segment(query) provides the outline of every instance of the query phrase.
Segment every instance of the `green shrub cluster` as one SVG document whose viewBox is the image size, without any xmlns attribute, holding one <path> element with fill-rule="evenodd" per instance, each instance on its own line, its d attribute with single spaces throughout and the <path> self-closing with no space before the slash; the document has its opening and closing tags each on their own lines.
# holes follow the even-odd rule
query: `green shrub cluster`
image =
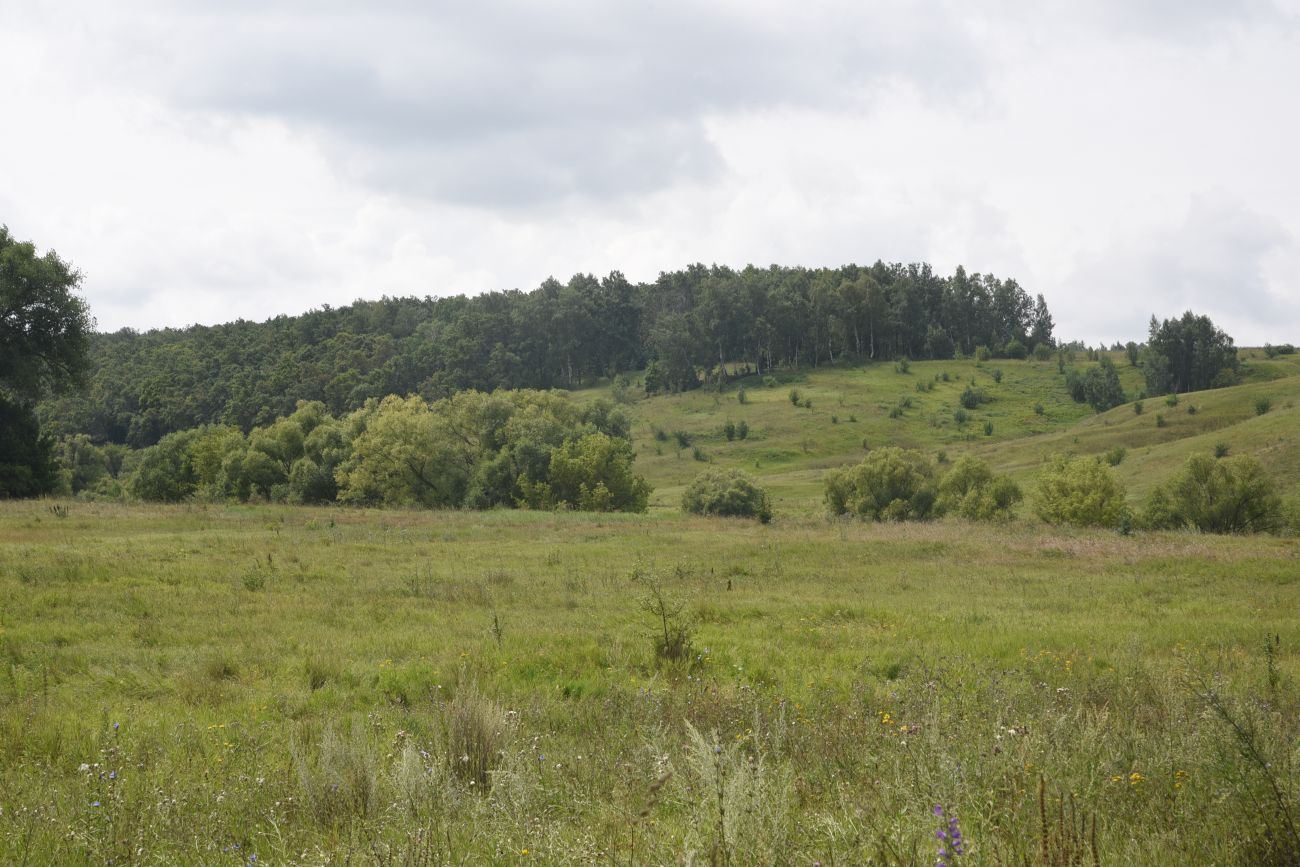
<svg viewBox="0 0 1300 867">
<path fill-rule="evenodd" d="M 754 517 L 765 523 L 769 522 L 772 516 L 770 499 L 767 493 L 748 473 L 735 469 L 711 469 L 698 474 L 685 491 L 682 501 L 683 510 L 690 513 L 715 516 Z"/>
<path fill-rule="evenodd" d="M 1126 515 L 1124 487 L 1106 462 L 1093 457 L 1057 457 L 1044 471 L 1039 478 L 1035 511 L 1041 519 L 1050 524 L 1083 526 L 1118 527 Z"/>
<path fill-rule="evenodd" d="M 830 472 L 825 480 L 825 498 L 831 512 L 838 515 L 849 514 L 873 520 L 918 520 L 950 514 L 977 520 L 1006 519 L 1023 496 L 1019 487 L 1007 477 L 995 475 L 983 461 L 967 456 L 959 459 L 942 479 L 937 480 L 934 468 L 925 453 L 894 447 L 873 450 L 859 465 Z"/>
</svg>

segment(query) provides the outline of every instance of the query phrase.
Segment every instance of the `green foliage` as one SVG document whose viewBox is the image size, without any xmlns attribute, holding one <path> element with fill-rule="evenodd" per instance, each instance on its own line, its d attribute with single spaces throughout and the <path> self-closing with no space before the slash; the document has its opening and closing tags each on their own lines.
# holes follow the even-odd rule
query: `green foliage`
<svg viewBox="0 0 1300 867">
<path fill-rule="evenodd" d="M 746 389 L 742 385 L 737 392 L 737 399 L 740 404 L 744 405 L 748 403 L 748 398 Z"/>
<path fill-rule="evenodd" d="M 197 487 L 197 479 L 190 451 L 192 444 L 203 434 L 202 429 L 168 434 L 154 446 L 144 450 L 127 487 L 131 495 L 142 500 L 165 502 L 177 502 L 193 495 Z"/>
<path fill-rule="evenodd" d="M 976 359 L 981 362 L 987 361 L 992 358 L 992 352 L 987 345 L 979 345 L 975 350 L 974 354 Z"/>
<path fill-rule="evenodd" d="M 984 424 L 983 429 L 985 436 L 992 436 L 994 428 L 991 420 L 986 420 Z"/>
<path fill-rule="evenodd" d="M 1035 511 L 1046 523 L 1082 526 L 1116 527 L 1125 513 L 1125 488 L 1106 464 L 1094 458 L 1082 457 L 1057 457 L 1039 476 Z"/>
<path fill-rule="evenodd" d="M 1167 422 L 1165 416 L 1161 413 L 1157 413 L 1155 417 L 1155 424 L 1157 428 L 1163 428 L 1167 426 Z"/>
<path fill-rule="evenodd" d="M 799 406 L 801 402 L 801 396 L 798 389 L 791 389 L 788 394 L 788 397 L 792 405 Z"/>
<path fill-rule="evenodd" d="M 965 408 L 959 407 L 954 411 L 953 416 L 955 423 L 960 427 L 966 424 L 969 419 L 969 415 Z"/>
<path fill-rule="evenodd" d="M 1215 443 L 1213 450 L 1214 458 L 1224 458 L 1229 454 L 1230 448 L 1229 444 L 1223 440 Z"/>
<path fill-rule="evenodd" d="M 1008 358 L 1018 360 L 1023 360 L 1027 358 L 1029 354 L 1029 350 L 1023 342 L 1018 339 L 1013 338 L 1004 345 L 1003 350 L 1003 355 Z"/>
<path fill-rule="evenodd" d="M 1003 372 L 1000 367 L 993 371 L 992 375 L 995 383 L 1001 384 L 1003 377 Z"/>
<path fill-rule="evenodd" d="M 737 423 L 736 430 L 736 435 L 738 439 L 743 440 L 747 439 L 749 432 L 749 424 L 743 419 Z"/>
<path fill-rule="evenodd" d="M 1034 411 L 1035 415 L 1039 416 L 1043 416 L 1045 412 L 1045 408 L 1041 402 L 1036 402 L 1034 406 Z"/>
<path fill-rule="evenodd" d="M 1148 392 L 1152 395 L 1202 390 L 1233 384 L 1240 364 L 1233 339 L 1215 326 L 1209 318 L 1186 311 L 1181 318 L 1166 320 L 1158 324 L 1152 317 L 1148 345 L 1142 365 Z"/>
<path fill-rule="evenodd" d="M 936 495 L 933 469 L 926 455 L 920 451 L 886 447 L 872 451 L 859 465 L 828 472 L 825 478 L 825 499 L 833 515 L 848 514 L 877 521 L 892 520 L 925 519 L 932 514 Z"/>
<path fill-rule="evenodd" d="M 1102 356 L 1097 366 L 1089 367 L 1082 375 L 1072 368 L 1067 375 L 1066 386 L 1071 396 L 1076 402 L 1087 403 L 1100 413 L 1124 403 L 1126 398 L 1115 367 L 1108 357 Z"/>
<path fill-rule="evenodd" d="M 962 456 L 941 479 L 937 489 L 936 510 L 941 514 L 951 514 L 974 520 L 988 521 L 1009 519 L 1015 507 L 1024 498 L 1021 490 L 1010 477 L 994 474 L 985 462 L 970 456 Z"/>
<path fill-rule="evenodd" d="M 737 431 L 735 423 L 729 419 L 724 424 L 723 429 L 723 433 L 727 441 L 732 441 L 735 439 Z"/>
<path fill-rule="evenodd" d="M 909 358 L 902 356 L 895 362 L 895 373 L 908 374 L 910 373 L 911 365 Z"/>
<path fill-rule="evenodd" d="M 8 402 L 0 392 L 0 499 L 35 497 L 54 491 L 60 480 L 55 454 L 55 443 L 47 436 L 41 434 L 38 420 L 29 406 Z"/>
<path fill-rule="evenodd" d="M 38 257 L 33 244 L 16 242 L 6 226 L 0 225 L 0 396 L 12 404 L 29 405 L 48 394 L 60 392 L 80 384 L 86 371 L 92 323 L 85 301 L 73 294 L 79 287 L 81 275 L 52 251 Z"/>
<path fill-rule="evenodd" d="M 1144 408 L 1144 404 L 1142 400 L 1138 400 L 1133 402 L 1133 408 L 1135 415 L 1142 415 Z"/>
<path fill-rule="evenodd" d="M 735 469 L 711 469 L 698 474 L 687 488 L 682 499 L 682 510 L 693 514 L 758 518 L 763 523 L 770 521 L 772 514 L 770 499 L 767 493 L 748 473 Z"/>
<path fill-rule="evenodd" d="M 1166 397 L 1166 405 L 1172 408 L 1178 406 L 1180 402 L 1179 395 L 1176 393 L 1172 393 Z"/>
<path fill-rule="evenodd" d="M 1266 397 L 1260 397 L 1255 402 L 1254 406 L 1256 414 L 1261 416 L 1266 414 L 1272 409 L 1272 402 L 1270 398 Z"/>
<path fill-rule="evenodd" d="M 990 398 L 982 389 L 978 389 L 972 386 L 967 386 L 960 395 L 959 400 L 962 407 L 968 410 L 973 410 L 983 403 L 989 402 Z"/>
<path fill-rule="evenodd" d="M 1273 482 L 1257 459 L 1248 455 L 1232 458 L 1217 459 L 1208 455 L 1193 455 L 1170 484 L 1168 496 L 1179 522 L 1205 532 L 1220 533 L 1245 533 L 1275 531 L 1284 524 L 1282 504 Z"/>
<path fill-rule="evenodd" d="M 1116 446 L 1106 452 L 1105 456 L 1105 460 L 1108 465 L 1113 467 L 1118 466 L 1123 462 L 1127 454 L 1127 449 L 1122 446 Z"/>
<path fill-rule="evenodd" d="M 646 512 L 651 486 L 630 470 L 634 457 L 630 441 L 596 432 L 566 442 L 554 451 L 551 457 L 549 479 L 552 502 L 586 511 L 617 511 Z"/>
</svg>

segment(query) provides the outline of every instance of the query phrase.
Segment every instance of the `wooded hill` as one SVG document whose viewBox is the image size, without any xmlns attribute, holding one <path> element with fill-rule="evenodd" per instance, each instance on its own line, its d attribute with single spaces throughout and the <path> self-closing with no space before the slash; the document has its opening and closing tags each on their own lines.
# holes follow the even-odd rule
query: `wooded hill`
<svg viewBox="0 0 1300 867">
<path fill-rule="evenodd" d="M 653 390 L 686 391 L 734 373 L 736 364 L 758 372 L 854 359 L 945 359 L 986 346 L 994 356 L 1023 357 L 1037 345 L 1052 345 L 1052 318 L 1041 295 L 1033 299 L 1013 280 L 956 270 L 951 276 L 938 276 L 928 264 L 876 264 L 869 267 L 850 265 L 839 268 L 689 266 L 647 283 L 633 283 L 616 271 L 603 278 L 579 274 L 564 284 L 550 278 L 535 290 L 437 298 L 387 298 L 267 320 L 138 332 L 127 329 L 94 337 L 89 388 L 42 404 L 39 415 L 47 433 L 86 433 L 95 441 L 147 447 L 168 433 L 208 424 L 229 424 L 247 431 L 293 413 L 299 400 L 321 401 L 335 415 L 358 409 L 369 398 L 416 393 L 432 401 L 468 389 L 580 387 L 621 371 L 647 369 L 644 385 Z"/>
</svg>

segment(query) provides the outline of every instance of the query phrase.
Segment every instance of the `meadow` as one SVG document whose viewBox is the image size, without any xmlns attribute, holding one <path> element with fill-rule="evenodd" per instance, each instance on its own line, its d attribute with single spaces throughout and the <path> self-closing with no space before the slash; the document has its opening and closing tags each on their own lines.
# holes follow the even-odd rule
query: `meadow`
<svg viewBox="0 0 1300 867">
<path fill-rule="evenodd" d="M 992 527 L 952 521 L 875 525 L 798 513 L 798 483 L 772 524 L 686 517 L 665 508 L 643 515 L 433 512 L 199 504 L 163 506 L 41 501 L 0 503 L 0 862 L 16 864 L 936 864 L 1290 864 L 1297 860 L 1294 748 L 1300 728 L 1298 590 L 1300 539 L 1051 529 L 1026 520 Z M 940 860 L 936 836 L 957 818 L 964 854 Z"/>
</svg>

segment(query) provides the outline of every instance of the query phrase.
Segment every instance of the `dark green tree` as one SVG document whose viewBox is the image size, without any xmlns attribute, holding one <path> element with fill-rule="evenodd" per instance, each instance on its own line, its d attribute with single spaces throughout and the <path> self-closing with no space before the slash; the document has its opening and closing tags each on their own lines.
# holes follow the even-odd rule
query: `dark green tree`
<svg viewBox="0 0 1300 867">
<path fill-rule="evenodd" d="M 62 392 L 82 384 L 88 364 L 87 349 L 92 324 L 85 302 L 75 294 L 82 276 L 52 251 L 40 257 L 32 244 L 15 241 L 6 226 L 0 226 L 0 456 L 0 497 L 31 497 L 52 491 L 59 480 L 54 467 L 54 441 L 42 433 L 33 409 L 36 402 L 48 395 Z"/>
<path fill-rule="evenodd" d="M 1233 339 L 1216 326 L 1207 316 L 1198 316 L 1188 310 L 1180 318 L 1165 320 L 1158 325 L 1153 315 L 1147 349 L 1143 362 L 1143 367 L 1148 393 L 1154 395 L 1195 391 L 1232 384 L 1236 379 L 1239 363 Z"/>
</svg>

